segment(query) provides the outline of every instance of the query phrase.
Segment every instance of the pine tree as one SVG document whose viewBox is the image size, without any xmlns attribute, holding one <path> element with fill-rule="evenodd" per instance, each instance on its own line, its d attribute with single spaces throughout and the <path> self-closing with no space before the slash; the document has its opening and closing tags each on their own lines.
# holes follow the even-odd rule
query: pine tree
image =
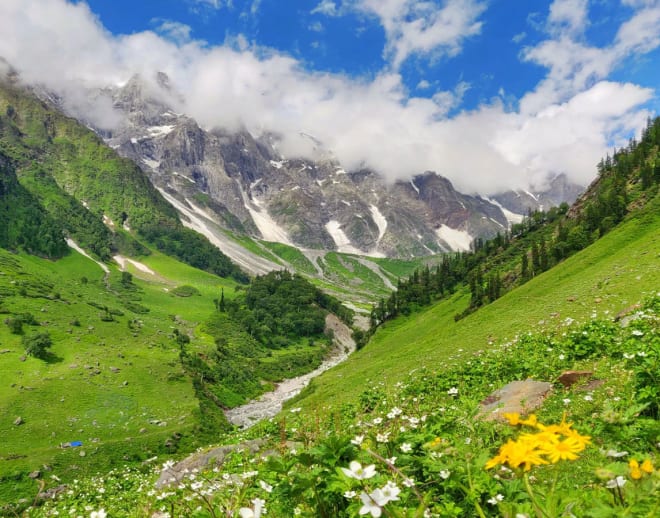
<svg viewBox="0 0 660 518">
<path fill-rule="evenodd" d="M 529 261 L 527 251 L 524 251 L 521 258 L 521 277 L 523 282 L 525 282 L 530 279 L 529 265 Z"/>
</svg>

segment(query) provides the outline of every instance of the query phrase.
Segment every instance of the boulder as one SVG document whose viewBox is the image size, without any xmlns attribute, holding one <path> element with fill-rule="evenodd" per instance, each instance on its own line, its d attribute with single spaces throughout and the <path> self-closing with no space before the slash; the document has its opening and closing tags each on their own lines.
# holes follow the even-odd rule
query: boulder
<svg viewBox="0 0 660 518">
<path fill-rule="evenodd" d="M 173 484 L 177 484 L 188 474 L 194 470 L 198 470 L 207 469 L 217 465 L 221 465 L 227 455 L 239 449 L 247 450 L 253 454 L 261 450 L 265 443 L 264 440 L 259 439 L 247 441 L 239 444 L 228 445 L 217 447 L 201 452 L 196 453 L 173 465 L 163 469 L 156 483 L 156 488 L 162 488 Z"/>
<path fill-rule="evenodd" d="M 593 375 L 593 371 L 584 371 L 568 370 L 570 371 L 565 371 L 558 377 L 558 381 L 565 387 L 568 388 L 582 380 L 589 378 Z"/>
<path fill-rule="evenodd" d="M 552 384 L 548 382 L 543 382 L 529 379 L 524 381 L 514 381 L 495 391 L 480 403 L 480 408 L 479 415 L 485 420 L 503 419 L 503 414 L 508 413 L 516 412 L 520 414 L 525 414 L 539 408 L 542 404 L 545 398 L 552 389 Z"/>
</svg>

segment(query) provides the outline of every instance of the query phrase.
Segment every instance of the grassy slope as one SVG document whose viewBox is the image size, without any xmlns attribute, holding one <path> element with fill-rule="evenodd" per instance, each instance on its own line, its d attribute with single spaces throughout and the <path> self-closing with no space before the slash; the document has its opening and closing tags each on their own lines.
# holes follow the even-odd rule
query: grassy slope
<svg viewBox="0 0 660 518">
<path fill-rule="evenodd" d="M 384 325 L 368 345 L 345 362 L 314 381 L 294 404 L 308 408 L 331 404 L 336 407 L 345 401 L 351 401 L 375 381 L 384 381 L 391 385 L 422 365 L 432 368 L 435 363 L 460 354 L 469 354 L 486 346 L 490 340 L 505 340 L 543 321 L 550 326 L 566 318 L 582 319 L 590 314 L 595 303 L 600 310 L 614 314 L 660 288 L 660 199 L 656 198 L 646 208 L 587 249 L 459 322 L 454 321 L 453 316 L 466 307 L 469 300 L 468 293 L 460 293 L 422 312 Z"/>
<path fill-rule="evenodd" d="M 0 287 L 3 293 L 2 306 L 13 313 L 30 312 L 46 327 L 25 326 L 26 335 L 47 329 L 53 337 L 55 361 L 48 363 L 32 358 L 20 361 L 23 351 L 19 336 L 12 335 L 4 324 L 0 325 L 0 350 L 10 350 L 0 356 L 0 407 L 3 417 L 0 422 L 0 479 L 7 477 L 0 485 L 0 501 L 4 501 L 34 482 L 18 474 L 41 468 L 45 464 L 57 467 L 69 466 L 67 470 L 57 470 L 73 477 L 121 463 L 137 455 L 143 458 L 158 450 L 173 433 L 185 431 L 193 425 L 198 404 L 189 379 L 183 373 L 178 357 L 179 349 L 169 335 L 175 325 L 172 315 L 178 315 L 179 329 L 195 333 L 197 347 L 213 341 L 199 332 L 197 325 L 213 311 L 213 298 L 217 298 L 223 285 L 228 298 L 232 298 L 234 283 L 194 269 L 157 253 L 144 261 L 159 274 L 156 279 L 133 268 L 135 283 L 141 288 L 139 304 L 151 308 L 150 313 L 138 315 L 127 310 L 114 295 L 105 289 L 102 270 L 94 263 L 74 252 L 62 260 L 52 262 L 25 255 L 12 255 L 0 249 Z M 61 300 L 19 296 L 14 281 L 27 281 L 36 286 L 52 286 L 43 295 L 60 292 Z M 94 302 L 124 311 L 114 322 L 101 322 L 98 309 L 87 303 Z M 195 286 L 201 294 L 186 298 L 175 297 L 163 291 L 183 284 Z M 58 444 L 81 439 L 86 456 L 81 459 L 78 449 L 61 450 Z M 142 328 L 134 335 L 127 323 L 134 317 L 142 321 Z M 112 269 L 111 279 L 114 289 L 119 286 L 119 271 Z M 20 427 L 12 424 L 19 415 L 25 422 Z M 99 375 L 91 375 L 98 362 Z M 81 326 L 68 325 L 77 318 Z M 89 280 L 87 284 L 80 282 L 83 275 Z M 155 425 L 155 419 L 165 424 Z"/>
</svg>

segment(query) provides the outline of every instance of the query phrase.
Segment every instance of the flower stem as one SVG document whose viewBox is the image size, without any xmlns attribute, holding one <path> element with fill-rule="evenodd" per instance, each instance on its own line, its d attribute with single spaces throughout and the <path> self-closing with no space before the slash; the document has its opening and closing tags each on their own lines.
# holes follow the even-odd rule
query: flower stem
<svg viewBox="0 0 660 518">
<path fill-rule="evenodd" d="M 528 475 L 524 472 L 523 477 L 525 487 L 535 509 L 538 516 L 544 517 L 551 518 L 549 514 L 542 507 L 537 500 L 533 490 L 530 484 Z"/>
<path fill-rule="evenodd" d="M 470 492 L 476 509 L 478 514 L 479 514 L 480 518 L 486 518 L 485 514 L 479 503 L 477 498 L 475 492 L 471 475 L 469 459 L 466 463 L 468 483 Z"/>
</svg>

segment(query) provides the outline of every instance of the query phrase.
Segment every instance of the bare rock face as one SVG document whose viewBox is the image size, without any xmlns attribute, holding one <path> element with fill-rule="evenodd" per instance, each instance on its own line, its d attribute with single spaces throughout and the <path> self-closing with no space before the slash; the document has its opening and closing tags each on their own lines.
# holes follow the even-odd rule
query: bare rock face
<svg viewBox="0 0 660 518">
<path fill-rule="evenodd" d="M 480 415 L 487 420 L 503 419 L 504 413 L 514 413 L 525 414 L 539 408 L 552 389 L 552 384 L 547 382 L 536 381 L 530 379 L 523 381 L 514 381 L 495 391 L 480 403 Z"/>
<path fill-rule="evenodd" d="M 308 249 L 331 250 L 368 255 L 398 257 L 422 256 L 445 251 L 468 249 L 473 239 L 490 237 L 507 230 L 512 213 L 505 214 L 499 204 L 477 196 L 469 196 L 456 191 L 450 181 L 433 172 L 425 172 L 408 181 L 388 182 L 375 171 L 364 169 L 346 171 L 328 149 L 312 136 L 301 134 L 301 138 L 308 139 L 313 149 L 313 158 L 285 157 L 279 152 L 280 136 L 266 132 L 256 136 L 245 130 L 234 131 L 200 127 L 196 121 L 185 115 L 185 104 L 172 88 L 166 75 L 161 73 L 154 77 L 134 77 L 122 87 L 109 88 L 99 93 L 111 102 L 122 121 L 115 130 L 99 132 L 110 146 L 142 166 L 155 186 L 182 204 L 177 208 L 186 222 L 201 214 L 220 228 L 270 241 L 276 241 Z M 526 214 L 530 202 L 535 207 L 557 204 L 536 194 L 514 193 L 502 196 L 502 205 L 514 206 L 519 215 Z M 550 185 L 558 200 L 570 191 L 564 180 Z M 526 202 L 516 204 L 522 195 Z"/>
</svg>

